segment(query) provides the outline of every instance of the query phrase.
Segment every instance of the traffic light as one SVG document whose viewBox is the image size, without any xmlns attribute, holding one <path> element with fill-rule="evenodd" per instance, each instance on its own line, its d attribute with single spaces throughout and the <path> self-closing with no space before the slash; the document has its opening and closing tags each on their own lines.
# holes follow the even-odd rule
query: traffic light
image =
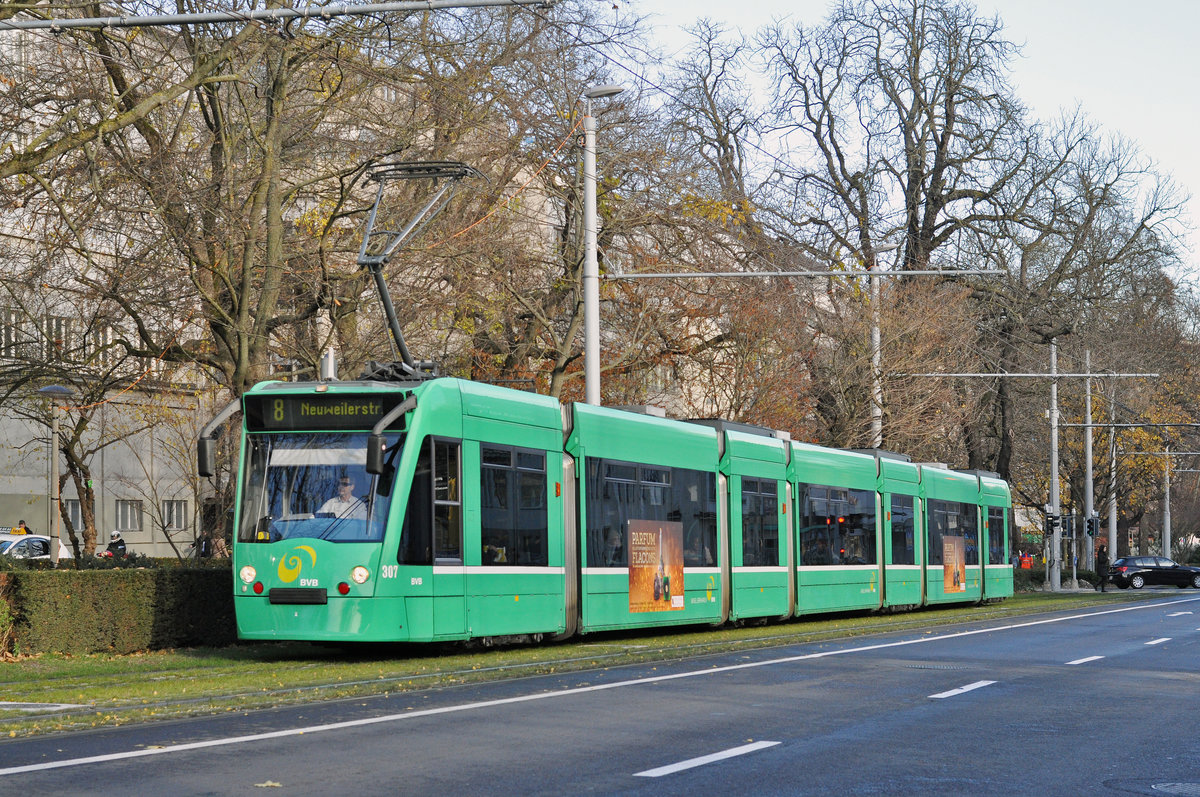
<svg viewBox="0 0 1200 797">
<path fill-rule="evenodd" d="M 1085 525 L 1087 536 L 1096 536 L 1099 530 L 1099 517 L 1087 517 Z"/>
<path fill-rule="evenodd" d="M 1059 523 L 1059 516 L 1051 514 L 1046 514 L 1044 522 L 1044 535 L 1048 537 L 1053 535 Z"/>
</svg>

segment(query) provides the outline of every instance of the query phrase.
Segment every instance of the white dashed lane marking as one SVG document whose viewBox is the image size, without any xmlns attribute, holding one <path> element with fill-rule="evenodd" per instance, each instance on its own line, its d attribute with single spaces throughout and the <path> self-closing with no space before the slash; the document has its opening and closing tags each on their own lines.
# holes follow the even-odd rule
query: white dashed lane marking
<svg viewBox="0 0 1200 797">
<path fill-rule="evenodd" d="M 996 683 L 995 681 L 987 680 L 982 680 L 955 689 L 940 693 L 930 695 L 929 698 L 934 699 L 941 699 L 955 696 Z"/>
<path fill-rule="evenodd" d="M 745 745 L 700 757 L 694 758 L 657 768 L 634 773 L 634 777 L 659 777 L 737 756 L 743 755 L 780 744 L 778 741 L 763 741 Z"/>
</svg>

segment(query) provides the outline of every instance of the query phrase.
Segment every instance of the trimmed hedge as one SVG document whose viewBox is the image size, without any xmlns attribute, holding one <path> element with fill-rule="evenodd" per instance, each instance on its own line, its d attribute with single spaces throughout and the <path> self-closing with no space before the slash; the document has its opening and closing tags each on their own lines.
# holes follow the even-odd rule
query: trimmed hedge
<svg viewBox="0 0 1200 797">
<path fill-rule="evenodd" d="M 0 573 L 0 653 L 124 653 L 183 646 L 225 646 L 236 641 L 231 571 L 227 568 L 184 568 L 81 570 L 20 570 Z"/>
</svg>

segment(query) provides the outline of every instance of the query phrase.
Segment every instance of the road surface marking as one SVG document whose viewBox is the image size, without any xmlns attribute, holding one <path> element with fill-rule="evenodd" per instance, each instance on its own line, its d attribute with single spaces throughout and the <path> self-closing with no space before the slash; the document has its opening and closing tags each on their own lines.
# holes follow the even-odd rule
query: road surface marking
<svg viewBox="0 0 1200 797">
<path fill-rule="evenodd" d="M 1191 615 L 1194 613 L 1190 611 L 1181 611 L 1179 612 L 1174 612 L 1167 615 L 1169 617 L 1173 617 Z"/>
<path fill-rule="evenodd" d="M 632 776 L 639 777 L 659 777 L 722 760 L 746 754 L 781 744 L 777 741 L 763 741 L 732 748 L 727 750 L 636 773 Z"/>
<path fill-rule="evenodd" d="M 948 691 L 935 694 L 929 696 L 930 699 L 941 699 L 955 696 L 996 683 L 995 681 L 987 680 L 979 681 Z"/>
<path fill-rule="evenodd" d="M 1078 659 L 1073 661 L 1067 662 L 1067 665 L 1077 665 L 1087 663 L 1093 661 L 1099 660 L 1105 658 L 1104 656 L 1096 655 Z"/>
<path fill-rule="evenodd" d="M 218 738 L 197 742 L 138 749 L 100 755 L 0 768 L 0 776 L 189 751 L 208 748 L 246 744 L 250 742 L 411 720 L 416 718 L 484 709 L 500 706 L 647 684 L 655 684 L 686 678 L 726 673 L 742 670 L 929 643 L 1096 617 L 1200 600 L 1199 597 L 1173 600 L 1166 604 L 1148 601 L 1130 606 L 938 635 L 922 636 L 911 639 L 817 652 L 671 674 L 659 675 L 547 692 L 365 718 L 313 726 L 299 727 L 264 733 Z"/>
<path fill-rule="evenodd" d="M 51 703 L 37 703 L 0 701 L 0 710 L 14 710 L 32 712 L 47 712 L 79 708 L 83 708 L 83 704 Z"/>
<path fill-rule="evenodd" d="M 1146 642 L 1145 645 L 1155 645 L 1166 642 L 1171 640 L 1171 638 L 1159 638 L 1154 640 Z"/>
</svg>

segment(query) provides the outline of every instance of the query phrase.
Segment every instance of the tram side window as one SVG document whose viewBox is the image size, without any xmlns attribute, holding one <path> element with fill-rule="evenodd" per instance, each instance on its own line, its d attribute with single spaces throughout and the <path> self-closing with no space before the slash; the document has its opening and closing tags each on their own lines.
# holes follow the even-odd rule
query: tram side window
<svg viewBox="0 0 1200 797">
<path fill-rule="evenodd" d="M 679 521 L 683 526 L 684 566 L 710 566 L 716 564 L 716 476 L 709 472 L 588 458 L 586 468 L 587 561 L 590 567 L 626 567 L 628 563 L 628 525 L 630 520 Z"/>
<path fill-rule="evenodd" d="M 913 497 L 901 495 L 891 495 L 891 546 L 892 564 L 915 564 L 915 524 L 914 501 Z"/>
<path fill-rule="evenodd" d="M 774 480 L 742 477 L 741 485 L 742 497 L 742 562 L 744 566 L 774 566 L 779 564 L 779 535 L 778 482 Z"/>
<path fill-rule="evenodd" d="M 442 562 L 453 563 L 462 561 L 462 523 L 460 454 L 461 446 L 457 441 L 433 440 L 434 472 L 434 563 Z"/>
<path fill-rule="evenodd" d="M 418 565 L 432 565 L 433 490 L 431 455 L 431 445 L 427 440 L 420 450 L 403 522 L 398 558 L 399 564 Z"/>
<path fill-rule="evenodd" d="M 1004 508 L 991 506 L 987 508 L 987 529 L 988 545 L 987 564 L 1007 564 L 1006 552 L 1008 548 L 1006 540 L 1007 533 Z"/>
<path fill-rule="evenodd" d="M 801 484 L 799 519 L 800 529 L 801 563 L 808 566 L 871 565 L 878 563 L 876 540 L 877 515 L 874 491 L 849 489 L 835 486 Z"/>
<path fill-rule="evenodd" d="M 245 484 L 243 488 L 243 495 L 256 495 L 264 493 L 265 478 L 270 452 L 269 439 L 257 435 L 247 437 L 245 457 Z M 242 507 L 243 515 L 239 523 L 238 542 L 250 542 L 255 540 L 257 531 L 266 529 L 267 521 L 262 521 L 263 507 L 257 503 L 244 498 Z"/>
<path fill-rule="evenodd" d="M 543 566 L 548 565 L 548 523 L 545 452 L 485 444 L 481 448 L 481 471 L 480 478 L 482 563 L 486 566 Z"/>
<path fill-rule="evenodd" d="M 928 511 L 928 564 L 933 565 L 944 565 L 943 550 L 943 537 L 964 537 L 965 564 L 978 564 L 978 507 L 974 504 L 968 503 L 930 500 Z"/>
<path fill-rule="evenodd" d="M 429 438 L 422 444 L 405 514 L 397 560 L 403 564 L 429 564 L 436 562 L 456 563 L 462 561 L 460 442 Z"/>
</svg>

